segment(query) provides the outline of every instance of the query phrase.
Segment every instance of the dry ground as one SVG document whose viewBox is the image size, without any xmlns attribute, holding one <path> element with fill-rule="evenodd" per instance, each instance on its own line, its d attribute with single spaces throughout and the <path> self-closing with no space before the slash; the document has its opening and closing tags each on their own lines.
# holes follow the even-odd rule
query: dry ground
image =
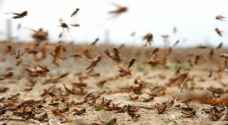
<svg viewBox="0 0 228 125">
<path fill-rule="evenodd" d="M 228 124 L 228 77 L 226 59 L 220 56 L 228 50 L 224 49 L 201 48 L 181 49 L 160 49 L 156 52 L 156 48 L 134 47 L 122 47 L 111 45 L 99 45 L 95 46 L 87 45 L 75 45 L 71 43 L 66 44 L 62 43 L 55 44 L 45 43 L 38 45 L 34 43 L 15 43 L 2 41 L 0 44 L 0 124 L 15 125 L 41 124 L 60 125 L 194 125 Z M 118 48 L 120 59 L 113 60 L 103 52 L 108 49 L 112 55 L 112 48 Z M 94 68 L 86 69 L 90 64 L 99 55 L 101 59 Z M 131 68 L 127 68 L 128 64 L 134 57 L 136 61 Z"/>
</svg>

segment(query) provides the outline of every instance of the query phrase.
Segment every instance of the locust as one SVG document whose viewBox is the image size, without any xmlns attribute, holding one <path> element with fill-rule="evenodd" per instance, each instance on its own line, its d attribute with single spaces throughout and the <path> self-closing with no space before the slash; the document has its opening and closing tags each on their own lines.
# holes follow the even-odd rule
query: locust
<svg viewBox="0 0 228 125">
<path fill-rule="evenodd" d="M 60 24 L 61 29 L 62 27 L 62 32 L 59 33 L 58 37 L 61 38 L 62 38 L 65 32 L 69 33 L 70 32 L 70 28 L 73 27 L 80 27 L 80 24 L 75 23 L 77 24 L 69 24 L 63 21 L 65 20 L 61 19 L 59 20 Z"/>
<path fill-rule="evenodd" d="M 151 43 L 152 42 L 153 42 L 154 37 L 152 33 L 148 33 L 143 36 L 143 40 L 145 41 L 145 46 L 149 45 L 150 47 Z"/>
<path fill-rule="evenodd" d="M 28 15 L 28 11 L 26 9 L 25 11 L 19 12 L 15 12 L 11 13 L 13 14 L 13 17 L 11 18 L 16 19 L 20 19 L 26 17 Z"/>
<path fill-rule="evenodd" d="M 222 21 L 226 21 L 224 20 L 227 18 L 222 15 L 218 15 L 214 18 L 217 20 Z"/>
<path fill-rule="evenodd" d="M 112 54 L 109 50 L 105 50 L 104 53 L 110 58 L 114 61 L 118 63 L 122 61 L 120 57 L 120 54 L 118 53 L 120 53 L 118 49 L 117 48 L 113 48 L 112 50 Z"/>
<path fill-rule="evenodd" d="M 112 10 L 107 13 L 114 15 L 112 16 L 118 16 L 122 15 L 122 14 L 127 12 L 128 11 L 128 7 L 126 6 L 121 5 L 113 3 L 113 5 L 117 8 L 114 10 Z"/>
<path fill-rule="evenodd" d="M 101 61 L 102 57 L 100 56 L 95 57 L 93 60 L 92 60 L 90 65 L 85 69 L 88 70 L 95 68 L 100 61 Z"/>
<path fill-rule="evenodd" d="M 78 8 L 76 8 L 71 15 L 71 17 L 73 17 L 78 13 L 80 9 Z"/>
<path fill-rule="evenodd" d="M 217 34 L 221 37 L 223 37 L 223 31 L 218 28 L 216 28 L 214 29 Z"/>
<path fill-rule="evenodd" d="M 129 63 L 128 66 L 128 68 L 131 68 L 134 64 L 136 60 L 135 58 L 132 58 Z"/>
<path fill-rule="evenodd" d="M 98 38 L 97 38 L 90 44 L 93 46 L 95 46 L 97 43 L 97 41 L 98 43 L 100 39 Z"/>
</svg>

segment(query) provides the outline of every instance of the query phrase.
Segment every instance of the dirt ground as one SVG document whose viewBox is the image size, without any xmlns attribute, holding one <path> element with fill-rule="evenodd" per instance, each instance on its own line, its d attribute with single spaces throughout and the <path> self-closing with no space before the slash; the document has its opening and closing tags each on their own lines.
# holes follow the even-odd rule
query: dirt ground
<svg viewBox="0 0 228 125">
<path fill-rule="evenodd" d="M 228 77 L 226 49 L 197 47 L 199 48 L 173 49 L 164 49 L 128 46 L 72 44 L 73 43 L 61 43 L 51 44 L 47 42 L 37 44 L 33 42 L 27 43 L 15 43 L 3 40 L 0 44 L 0 125 L 33 125 L 37 124 L 46 125 L 213 125 L 223 125 L 228 124 Z"/>
</svg>

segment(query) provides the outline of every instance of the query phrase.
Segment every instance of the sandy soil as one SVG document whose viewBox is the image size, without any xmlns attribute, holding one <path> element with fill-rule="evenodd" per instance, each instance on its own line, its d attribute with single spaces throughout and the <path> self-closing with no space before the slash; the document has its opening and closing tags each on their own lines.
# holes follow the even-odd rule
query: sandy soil
<svg viewBox="0 0 228 125">
<path fill-rule="evenodd" d="M 32 125 L 37 124 L 48 125 L 154 125 L 212 125 L 228 124 L 228 77 L 226 57 L 226 49 L 199 48 L 189 49 L 162 49 L 139 47 L 129 47 L 109 45 L 79 45 L 59 43 L 58 44 L 42 43 L 38 45 L 34 43 L 22 43 L 0 42 L 0 124 L 15 125 Z M 135 62 L 129 66 L 130 61 Z"/>
</svg>

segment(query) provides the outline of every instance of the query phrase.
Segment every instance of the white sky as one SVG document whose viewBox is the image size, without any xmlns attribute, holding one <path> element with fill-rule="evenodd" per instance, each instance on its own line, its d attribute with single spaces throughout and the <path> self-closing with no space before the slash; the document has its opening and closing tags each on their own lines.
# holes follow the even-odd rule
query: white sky
<svg viewBox="0 0 228 125">
<path fill-rule="evenodd" d="M 80 23 L 81 27 L 72 29 L 71 35 L 66 35 L 64 38 L 68 40 L 77 40 L 75 41 L 87 40 L 91 41 L 98 37 L 104 38 L 104 31 L 109 28 L 110 32 L 110 39 L 113 41 L 132 43 L 142 43 L 141 36 L 148 32 L 152 32 L 155 36 L 155 44 L 160 44 L 161 40 L 160 36 L 163 34 L 172 34 L 172 29 L 175 25 L 178 29 L 178 34 L 170 38 L 173 42 L 177 39 L 186 40 L 183 44 L 185 45 L 200 44 L 198 43 L 204 44 L 208 42 L 214 45 L 216 45 L 222 41 L 226 42 L 228 46 L 228 21 L 224 22 L 221 22 L 214 20 L 216 15 L 221 14 L 228 17 L 228 0 L 4 0 L 0 10 L 0 30 L 4 31 L 4 26 L 5 20 L 11 16 L 3 14 L 7 12 L 14 12 L 28 10 L 30 15 L 24 19 L 15 21 L 13 23 L 16 30 L 16 24 L 21 23 L 25 27 L 35 28 L 44 27 L 49 30 L 51 39 L 57 40 L 58 34 L 61 30 L 58 26 L 59 24 L 59 19 L 62 18 L 67 22 Z M 111 15 L 108 15 L 108 11 L 115 9 L 112 4 L 113 2 L 125 5 L 129 7 L 129 12 L 115 19 L 110 19 Z M 28 39 L 30 34 L 28 30 L 22 30 L 18 32 L 15 30 L 14 35 L 19 37 L 19 39 Z M 224 30 L 224 38 L 220 38 L 214 31 L 215 26 Z M 70 15 L 75 8 L 79 8 L 81 9 L 77 17 L 70 18 Z M 136 37 L 130 37 L 131 32 L 136 32 Z"/>
</svg>

